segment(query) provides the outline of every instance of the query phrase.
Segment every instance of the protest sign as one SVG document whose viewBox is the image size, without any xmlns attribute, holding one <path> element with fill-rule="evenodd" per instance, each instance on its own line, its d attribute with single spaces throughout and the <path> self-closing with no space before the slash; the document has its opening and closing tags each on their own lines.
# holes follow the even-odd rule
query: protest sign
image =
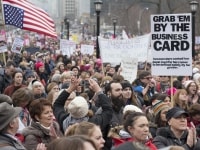
<svg viewBox="0 0 200 150">
<path fill-rule="evenodd" d="M 191 14 L 166 14 L 162 15 L 151 15 L 151 37 L 152 59 L 152 74 L 155 75 L 180 76 L 178 75 L 187 76 L 191 76 L 192 74 L 192 62 L 191 31 Z"/>
<path fill-rule="evenodd" d="M 40 49 L 39 47 L 28 47 L 24 49 L 26 50 L 24 51 L 26 51 L 30 54 L 33 54 L 41 50 Z"/>
<path fill-rule="evenodd" d="M 150 34 L 146 34 L 148 35 L 139 36 L 131 39 L 122 39 L 124 40 L 116 39 L 104 39 L 100 37 L 98 37 L 99 41 L 100 52 L 103 63 L 104 62 L 118 63 L 122 60 L 121 59 L 122 54 L 128 54 L 126 55 L 130 58 L 138 58 L 138 61 L 146 61 L 147 57 L 150 39 Z"/>
<path fill-rule="evenodd" d="M 75 51 L 76 47 L 76 43 L 75 42 L 64 39 L 61 39 L 60 42 L 60 49 L 63 55 L 71 56 Z"/>
<path fill-rule="evenodd" d="M 122 72 L 120 73 L 124 78 L 125 79 L 129 81 L 131 83 L 136 79 L 137 73 L 138 59 L 136 58 L 128 58 L 123 56 L 121 59 L 121 64 Z"/>
<path fill-rule="evenodd" d="M 86 45 L 82 44 L 81 47 L 81 52 L 82 54 L 86 54 L 93 55 L 94 51 L 94 45 Z"/>
<path fill-rule="evenodd" d="M 11 50 L 12 52 L 20 54 L 21 51 L 23 46 L 24 40 L 20 38 L 16 37 L 13 43 Z"/>
<path fill-rule="evenodd" d="M 7 51 L 7 45 L 4 45 L 0 46 L 0 53 L 8 52 Z"/>
</svg>

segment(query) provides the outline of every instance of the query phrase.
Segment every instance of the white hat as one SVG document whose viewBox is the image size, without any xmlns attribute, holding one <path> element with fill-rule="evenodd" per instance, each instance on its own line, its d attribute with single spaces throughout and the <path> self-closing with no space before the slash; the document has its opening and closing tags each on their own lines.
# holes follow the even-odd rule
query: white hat
<svg viewBox="0 0 200 150">
<path fill-rule="evenodd" d="M 82 118 L 86 116 L 88 113 L 89 107 L 87 102 L 82 96 L 78 96 L 74 98 L 69 104 L 67 108 L 68 111 L 71 115 L 73 117 L 79 119 L 77 118 Z"/>
<path fill-rule="evenodd" d="M 192 71 L 194 75 L 196 73 L 199 72 L 199 69 L 195 67 L 195 69 L 194 67 Z"/>
<path fill-rule="evenodd" d="M 123 110 L 123 114 L 125 114 L 127 110 L 128 111 L 133 111 L 138 112 L 142 112 L 142 110 L 138 107 L 134 105 L 126 105 Z"/>
<path fill-rule="evenodd" d="M 200 73 L 197 73 L 193 75 L 193 80 L 197 83 L 199 83 L 200 75 Z"/>
<path fill-rule="evenodd" d="M 185 89 L 190 85 L 188 84 L 194 83 L 196 82 L 192 80 L 188 80 L 184 82 L 184 85 Z"/>
</svg>

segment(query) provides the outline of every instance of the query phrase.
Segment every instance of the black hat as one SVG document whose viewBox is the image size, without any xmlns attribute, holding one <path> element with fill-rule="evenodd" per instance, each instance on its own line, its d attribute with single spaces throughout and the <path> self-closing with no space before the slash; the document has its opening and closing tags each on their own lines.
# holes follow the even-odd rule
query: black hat
<svg viewBox="0 0 200 150">
<path fill-rule="evenodd" d="M 123 81 L 122 83 L 121 81 L 122 89 L 124 89 L 128 87 L 132 90 L 132 85 L 127 81 Z"/>
<path fill-rule="evenodd" d="M 175 107 L 169 110 L 168 111 L 166 115 L 166 118 L 168 121 L 172 118 L 176 118 L 183 114 L 184 114 L 188 117 L 189 116 L 187 112 L 181 108 L 179 107 Z"/>
</svg>

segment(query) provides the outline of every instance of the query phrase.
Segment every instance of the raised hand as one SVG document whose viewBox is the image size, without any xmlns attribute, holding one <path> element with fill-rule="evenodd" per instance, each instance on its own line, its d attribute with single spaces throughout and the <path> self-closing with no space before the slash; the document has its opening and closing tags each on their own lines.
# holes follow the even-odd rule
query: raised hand
<svg viewBox="0 0 200 150">
<path fill-rule="evenodd" d="M 101 91 L 101 89 L 99 85 L 98 84 L 94 79 L 90 78 L 89 81 L 91 91 L 92 90 L 96 93 Z"/>
<path fill-rule="evenodd" d="M 188 130 L 187 142 L 188 146 L 192 147 L 196 144 L 197 140 L 196 133 L 196 129 L 193 123 L 191 122 L 190 121 L 191 127 L 186 129 Z"/>
<path fill-rule="evenodd" d="M 47 149 L 45 145 L 46 144 L 41 143 L 37 145 L 36 150 L 46 150 Z"/>
<path fill-rule="evenodd" d="M 71 81 L 68 89 L 67 90 L 70 94 L 71 92 L 76 90 L 80 83 L 81 79 L 77 79 L 76 76 L 72 76 L 71 79 Z"/>
</svg>

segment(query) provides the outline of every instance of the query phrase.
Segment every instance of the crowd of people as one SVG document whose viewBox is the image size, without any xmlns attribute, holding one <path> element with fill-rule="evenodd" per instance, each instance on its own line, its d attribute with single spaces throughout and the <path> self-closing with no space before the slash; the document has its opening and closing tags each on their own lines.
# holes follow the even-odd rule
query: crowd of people
<svg viewBox="0 0 200 150">
<path fill-rule="evenodd" d="M 199 81 L 200 73 L 198 64 L 193 67 L 193 76 L 180 76 L 176 77 L 162 76 L 152 76 L 150 66 L 144 70 L 138 70 L 137 76 L 135 80 L 131 82 L 125 79 L 120 73 L 123 69 L 118 65 L 114 66 L 110 62 L 102 63 L 101 59 L 97 59 L 95 55 L 83 55 L 78 51 L 69 57 L 67 56 L 51 54 L 51 52 L 37 52 L 31 55 L 24 50 L 20 55 L 7 59 L 7 63 L 1 63 L 0 70 L 0 149 L 5 150 L 84 150 L 155 150 L 200 150 L 200 102 Z M 18 57 L 17 62 L 14 58 Z"/>
</svg>

